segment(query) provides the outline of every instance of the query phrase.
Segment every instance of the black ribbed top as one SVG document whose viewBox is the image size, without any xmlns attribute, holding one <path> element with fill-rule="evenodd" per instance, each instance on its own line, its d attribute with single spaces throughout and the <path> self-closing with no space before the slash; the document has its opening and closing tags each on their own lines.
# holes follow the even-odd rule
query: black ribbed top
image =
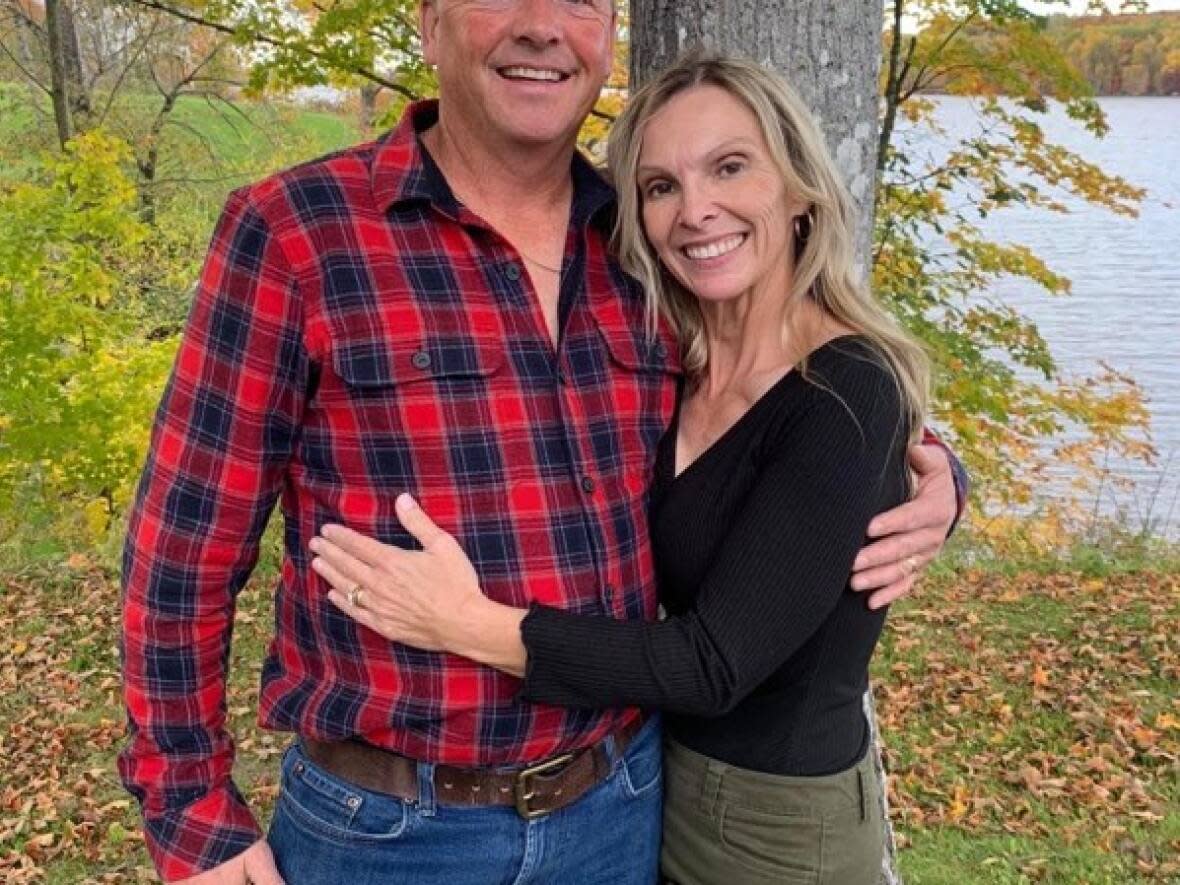
<svg viewBox="0 0 1180 885">
<path fill-rule="evenodd" d="M 884 622 L 885 610 L 869 611 L 864 596 L 847 587 L 851 568 L 871 517 L 906 498 L 906 436 L 897 388 L 867 340 L 844 336 L 813 352 L 805 375 L 790 371 L 678 476 L 674 476 L 676 423 L 660 445 L 652 495 L 651 528 L 665 621 L 644 623 L 573 614 L 535 604 L 521 626 L 529 656 L 523 696 L 533 701 L 575 707 L 637 706 L 667 710 L 666 729 L 677 741 L 698 752 L 744 768 L 789 775 L 821 775 L 843 770 L 858 761 L 867 746 L 867 729 L 861 707 L 869 660 Z"/>
</svg>

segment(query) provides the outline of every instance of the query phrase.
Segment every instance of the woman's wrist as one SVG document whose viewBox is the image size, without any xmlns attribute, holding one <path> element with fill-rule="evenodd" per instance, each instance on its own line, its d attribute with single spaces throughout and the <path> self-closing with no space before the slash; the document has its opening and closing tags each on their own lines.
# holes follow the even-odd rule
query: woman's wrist
<svg viewBox="0 0 1180 885">
<path fill-rule="evenodd" d="M 453 653 L 517 676 L 523 676 L 527 657 L 521 637 L 520 624 L 529 610 L 497 603 L 481 595 L 469 599 L 456 608 L 446 641 L 446 649 Z"/>
</svg>

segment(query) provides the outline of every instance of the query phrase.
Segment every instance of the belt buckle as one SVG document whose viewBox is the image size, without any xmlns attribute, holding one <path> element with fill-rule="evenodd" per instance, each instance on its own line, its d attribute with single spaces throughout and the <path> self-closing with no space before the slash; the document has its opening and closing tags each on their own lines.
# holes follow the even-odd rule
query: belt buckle
<svg viewBox="0 0 1180 885">
<path fill-rule="evenodd" d="M 541 775 L 564 766 L 573 760 L 576 754 L 571 752 L 523 769 L 517 773 L 514 786 L 515 802 L 515 807 L 519 815 L 526 820 L 533 820 L 547 813 L 546 811 L 530 809 L 529 802 L 537 794 L 530 788 L 529 779 L 535 776 Z"/>
</svg>

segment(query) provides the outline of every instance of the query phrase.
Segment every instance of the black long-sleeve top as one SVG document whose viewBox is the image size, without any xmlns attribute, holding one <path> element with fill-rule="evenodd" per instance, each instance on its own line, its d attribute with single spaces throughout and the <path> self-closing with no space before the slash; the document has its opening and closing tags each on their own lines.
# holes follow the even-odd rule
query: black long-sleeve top
<svg viewBox="0 0 1180 885">
<path fill-rule="evenodd" d="M 872 516 L 902 502 L 907 496 L 906 427 L 896 384 L 866 339 L 848 336 L 830 342 L 811 354 L 806 374 L 790 371 L 690 465 L 675 476 L 676 422 L 659 447 L 651 504 L 651 530 L 665 620 L 648 623 L 574 614 L 536 604 L 521 625 L 529 660 L 522 694 L 530 700 L 572 707 L 638 706 L 665 710 L 668 733 L 690 749 L 737 766 L 777 774 L 818 775 L 843 770 L 860 759 L 868 741 L 862 707 L 868 664 L 884 622 L 885 610 L 869 611 L 864 597 L 848 587 L 851 566 Z"/>
</svg>

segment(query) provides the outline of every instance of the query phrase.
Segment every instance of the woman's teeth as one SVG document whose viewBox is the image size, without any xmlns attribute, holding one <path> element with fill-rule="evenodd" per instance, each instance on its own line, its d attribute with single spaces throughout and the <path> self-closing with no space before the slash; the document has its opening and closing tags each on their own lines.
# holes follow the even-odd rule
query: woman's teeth
<svg viewBox="0 0 1180 885">
<path fill-rule="evenodd" d="M 739 247 L 744 242 L 745 236 L 740 234 L 702 245 L 685 247 L 684 252 L 690 259 L 701 260 L 719 257 L 728 253 Z"/>
</svg>

